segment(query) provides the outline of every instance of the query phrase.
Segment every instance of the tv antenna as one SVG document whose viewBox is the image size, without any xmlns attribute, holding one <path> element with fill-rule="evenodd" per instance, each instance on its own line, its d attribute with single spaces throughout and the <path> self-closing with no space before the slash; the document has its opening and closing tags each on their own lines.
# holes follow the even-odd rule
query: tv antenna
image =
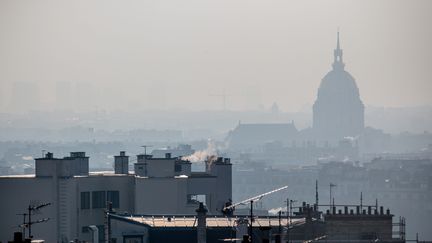
<svg viewBox="0 0 432 243">
<path fill-rule="evenodd" d="M 32 222 L 31 217 L 33 214 L 40 213 L 40 209 L 41 209 L 47 206 L 51 205 L 51 203 L 37 204 L 36 206 L 35 204 L 31 202 L 28 206 L 27 209 L 27 213 L 19 214 L 17 215 L 23 215 L 23 224 L 22 224 L 18 226 L 23 229 L 24 237 L 25 235 L 25 228 L 29 229 L 28 230 L 28 235 L 30 239 L 33 238 L 31 230 L 31 226 L 34 224 L 36 224 L 46 222 L 50 219 L 49 218 L 45 218 L 33 221 Z M 28 216 L 28 221 L 26 221 L 26 216 Z"/>
</svg>

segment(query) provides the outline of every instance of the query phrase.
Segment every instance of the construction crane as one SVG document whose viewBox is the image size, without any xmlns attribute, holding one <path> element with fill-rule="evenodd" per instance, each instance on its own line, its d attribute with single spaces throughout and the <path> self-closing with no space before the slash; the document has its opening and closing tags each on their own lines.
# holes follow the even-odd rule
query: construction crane
<svg viewBox="0 0 432 243">
<path fill-rule="evenodd" d="M 232 96 L 227 94 L 226 93 L 224 88 L 222 92 L 223 93 L 217 94 L 210 94 L 209 96 L 221 97 L 222 99 L 223 111 L 226 111 L 226 100 L 228 96 Z"/>
<path fill-rule="evenodd" d="M 283 186 L 283 187 L 255 196 L 244 200 L 240 202 L 229 205 L 224 207 L 222 211 L 225 213 L 226 212 L 232 212 L 236 206 L 240 205 L 244 205 L 248 203 L 250 203 L 250 216 L 249 233 L 248 231 L 249 237 L 249 242 L 253 243 L 252 242 L 253 216 L 253 203 L 260 200 L 264 197 L 268 195 L 288 188 L 288 186 Z"/>
</svg>

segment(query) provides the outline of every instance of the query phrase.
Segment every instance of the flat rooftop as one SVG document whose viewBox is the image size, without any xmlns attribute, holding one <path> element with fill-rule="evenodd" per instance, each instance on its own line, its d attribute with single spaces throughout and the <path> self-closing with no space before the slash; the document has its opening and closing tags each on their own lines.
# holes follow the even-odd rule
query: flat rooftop
<svg viewBox="0 0 432 243">
<path fill-rule="evenodd" d="M 133 222 L 138 223 L 151 227 L 197 227 L 197 216 L 121 216 L 115 215 L 116 218 L 122 218 L 125 220 Z M 243 216 L 226 217 L 216 216 L 208 216 L 206 220 L 207 222 L 207 227 L 233 227 L 237 226 L 236 221 L 246 218 Z M 255 217 L 253 225 L 256 227 L 279 227 L 279 217 Z M 294 218 L 290 220 L 292 225 L 300 225 L 305 223 L 305 218 Z M 281 225 L 287 225 L 287 217 L 281 219 Z"/>
</svg>

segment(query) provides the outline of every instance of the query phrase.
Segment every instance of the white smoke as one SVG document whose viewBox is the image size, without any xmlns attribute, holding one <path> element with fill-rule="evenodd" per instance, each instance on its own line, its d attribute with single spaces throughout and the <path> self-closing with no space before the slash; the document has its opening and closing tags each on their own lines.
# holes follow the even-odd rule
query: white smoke
<svg viewBox="0 0 432 243">
<path fill-rule="evenodd" d="M 287 207 L 280 207 L 276 208 L 273 208 L 269 210 L 268 211 L 269 214 L 273 215 L 277 215 L 279 212 L 280 211 L 285 212 L 287 211 Z"/>
<path fill-rule="evenodd" d="M 207 143 L 207 148 L 204 150 L 197 151 L 191 155 L 187 156 L 184 156 L 180 159 L 185 160 L 186 160 L 190 162 L 197 162 L 212 161 L 216 159 L 218 155 L 218 151 L 214 142 L 210 138 Z"/>
</svg>

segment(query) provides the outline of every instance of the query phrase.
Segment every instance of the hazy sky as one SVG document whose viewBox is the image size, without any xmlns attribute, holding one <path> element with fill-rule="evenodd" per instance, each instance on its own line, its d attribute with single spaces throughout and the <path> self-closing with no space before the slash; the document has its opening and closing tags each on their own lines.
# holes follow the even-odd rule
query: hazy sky
<svg viewBox="0 0 432 243">
<path fill-rule="evenodd" d="M 261 106 L 267 108 L 275 101 L 283 111 L 298 111 L 313 104 L 321 78 L 330 70 L 336 39 L 336 31 L 339 26 L 346 68 L 356 79 L 363 102 L 367 105 L 382 106 L 403 106 L 432 105 L 432 1 L 346 1 L 311 1 L 233 0 L 113 1 L 109 0 L 39 1 L 1 0 L 0 8 L 0 108 L 4 110 L 10 106 L 13 82 L 36 82 L 38 87 L 28 86 L 39 91 L 42 102 L 34 106 L 54 107 L 53 103 L 60 98 L 56 96 L 56 82 L 70 82 L 79 92 L 72 95 L 79 107 L 92 107 L 124 109 L 181 108 L 195 110 L 222 108 L 222 99 L 210 94 L 220 94 L 226 89 L 228 109 L 256 109 Z M 90 87 L 84 92 L 87 83 Z"/>
</svg>

